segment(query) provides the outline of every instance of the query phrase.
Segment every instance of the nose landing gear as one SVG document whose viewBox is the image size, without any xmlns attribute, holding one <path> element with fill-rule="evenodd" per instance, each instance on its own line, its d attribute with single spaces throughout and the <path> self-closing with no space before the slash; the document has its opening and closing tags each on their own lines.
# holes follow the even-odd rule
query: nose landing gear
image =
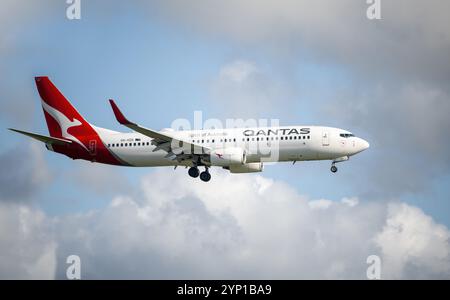
<svg viewBox="0 0 450 300">
<path fill-rule="evenodd" d="M 331 169 L 330 169 L 332 173 L 336 173 L 338 170 L 338 168 L 334 165 L 339 162 L 347 161 L 349 158 L 348 156 L 345 156 L 337 158 L 332 161 Z"/>
<path fill-rule="evenodd" d="M 333 164 L 335 163 L 333 163 L 330 170 L 332 171 L 330 172 L 336 173 L 338 170 L 336 166 Z"/>
</svg>

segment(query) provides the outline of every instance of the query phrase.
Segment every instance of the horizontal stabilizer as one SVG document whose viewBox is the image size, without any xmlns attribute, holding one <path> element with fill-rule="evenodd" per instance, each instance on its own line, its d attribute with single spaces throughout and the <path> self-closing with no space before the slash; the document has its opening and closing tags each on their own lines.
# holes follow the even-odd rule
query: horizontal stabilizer
<svg viewBox="0 0 450 300">
<path fill-rule="evenodd" d="M 70 144 L 73 142 L 72 141 L 64 139 L 59 138 L 51 137 L 46 136 L 28 132 L 10 128 L 8 128 L 9 130 L 28 136 L 42 142 L 51 144 L 64 145 Z"/>
</svg>

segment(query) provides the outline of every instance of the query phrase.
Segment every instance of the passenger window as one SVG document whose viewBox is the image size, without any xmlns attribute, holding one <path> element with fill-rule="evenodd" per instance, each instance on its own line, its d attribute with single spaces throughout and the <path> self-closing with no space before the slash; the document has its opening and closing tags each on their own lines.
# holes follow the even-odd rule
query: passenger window
<svg viewBox="0 0 450 300">
<path fill-rule="evenodd" d="M 307 136 L 307 139 L 310 139 L 310 136 Z"/>
<path fill-rule="evenodd" d="M 121 143 L 120 146 L 123 147 L 123 143 Z"/>
</svg>

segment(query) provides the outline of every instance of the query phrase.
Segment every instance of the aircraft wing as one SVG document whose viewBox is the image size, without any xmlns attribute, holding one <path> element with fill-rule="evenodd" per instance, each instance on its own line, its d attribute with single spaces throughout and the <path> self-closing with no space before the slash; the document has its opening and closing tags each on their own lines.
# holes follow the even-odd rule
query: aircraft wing
<svg viewBox="0 0 450 300">
<path fill-rule="evenodd" d="M 8 128 L 9 130 L 28 136 L 42 142 L 52 144 L 63 145 L 67 145 L 72 143 L 72 141 L 64 139 L 46 136 L 38 134 L 28 132 L 10 128 Z"/>
<path fill-rule="evenodd" d="M 116 118 L 119 123 L 133 130 L 153 139 L 151 143 L 157 147 L 152 151 L 163 150 L 168 153 L 166 157 L 178 160 L 180 162 L 184 160 L 190 160 L 197 162 L 202 158 L 209 158 L 210 149 L 175 137 L 171 136 L 170 132 L 166 132 L 162 133 L 148 128 L 146 128 L 128 120 L 122 113 L 118 107 L 112 99 L 109 99 L 110 103 Z"/>
</svg>

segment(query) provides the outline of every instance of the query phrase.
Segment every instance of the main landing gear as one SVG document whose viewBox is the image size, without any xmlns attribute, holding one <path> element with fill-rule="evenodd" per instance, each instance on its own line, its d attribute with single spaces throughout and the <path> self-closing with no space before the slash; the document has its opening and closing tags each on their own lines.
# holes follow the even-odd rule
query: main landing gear
<svg viewBox="0 0 450 300">
<path fill-rule="evenodd" d="M 207 167 L 205 167 L 205 171 L 204 171 L 200 173 L 199 169 L 196 167 L 191 167 L 190 169 L 189 167 L 188 173 L 191 177 L 196 178 L 200 176 L 200 179 L 205 182 L 206 182 L 210 181 L 211 177 L 211 175 Z"/>
<path fill-rule="evenodd" d="M 191 177 L 196 178 L 198 177 L 200 173 L 197 167 L 191 167 L 190 169 L 189 167 L 188 173 Z"/>
<path fill-rule="evenodd" d="M 200 179 L 205 182 L 208 182 L 211 178 L 211 176 L 207 168 L 205 171 L 200 173 Z"/>
</svg>

